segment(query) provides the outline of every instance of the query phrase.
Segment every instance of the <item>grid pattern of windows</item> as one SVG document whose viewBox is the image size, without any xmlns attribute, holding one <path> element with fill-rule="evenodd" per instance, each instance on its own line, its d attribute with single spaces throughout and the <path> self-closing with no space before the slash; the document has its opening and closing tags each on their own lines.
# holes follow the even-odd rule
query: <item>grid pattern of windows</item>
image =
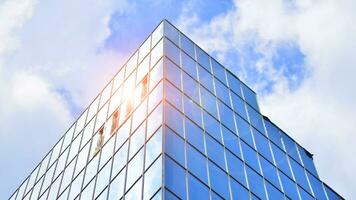
<svg viewBox="0 0 356 200">
<path fill-rule="evenodd" d="M 164 20 L 145 41 L 96 98 L 10 198 L 11 199 L 143 199 L 302 199 L 343 199 L 320 181 L 310 154 L 270 121 L 260 113 L 255 93 L 247 86 L 168 22 Z"/>
</svg>

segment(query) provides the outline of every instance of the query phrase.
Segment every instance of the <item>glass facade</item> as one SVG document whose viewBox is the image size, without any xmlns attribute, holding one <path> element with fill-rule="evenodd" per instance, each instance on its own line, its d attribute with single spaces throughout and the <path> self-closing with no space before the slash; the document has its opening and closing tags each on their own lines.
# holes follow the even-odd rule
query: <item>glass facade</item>
<svg viewBox="0 0 356 200">
<path fill-rule="evenodd" d="M 168 22 L 163 20 L 89 106 L 15 192 L 10 198 L 11 200 L 28 199 L 160 199 L 310 199 L 332 200 L 344 199 L 320 180 L 312 160 L 312 155 L 292 139 L 260 112 L 255 93 L 247 86 Z"/>
</svg>

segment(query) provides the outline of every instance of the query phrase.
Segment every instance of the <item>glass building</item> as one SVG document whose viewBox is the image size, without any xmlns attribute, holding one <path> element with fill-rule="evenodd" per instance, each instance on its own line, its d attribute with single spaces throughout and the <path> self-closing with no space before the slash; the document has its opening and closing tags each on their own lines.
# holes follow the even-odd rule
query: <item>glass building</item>
<svg viewBox="0 0 356 200">
<path fill-rule="evenodd" d="M 344 199 L 319 179 L 311 154 L 297 143 L 260 112 L 255 93 L 234 75 L 167 21 L 163 20 L 100 93 L 13 194 L 9 199 L 13 200 L 26 199 L 71 199 L 125 199 L 129 200 L 144 199 L 263 199 L 273 200 L 286 199 L 304 199 L 332 200 Z"/>
</svg>

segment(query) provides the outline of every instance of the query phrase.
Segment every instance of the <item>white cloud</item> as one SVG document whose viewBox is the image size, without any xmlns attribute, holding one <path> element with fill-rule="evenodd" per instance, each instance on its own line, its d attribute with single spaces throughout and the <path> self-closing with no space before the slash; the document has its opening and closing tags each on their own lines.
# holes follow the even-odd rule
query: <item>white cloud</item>
<svg viewBox="0 0 356 200">
<path fill-rule="evenodd" d="M 0 171 L 1 180 L 0 184 L 1 190 L 0 196 L 7 196 L 15 189 L 59 138 L 74 120 L 71 111 L 71 104 L 81 109 L 87 105 L 121 65 L 124 55 L 102 50 L 103 41 L 111 34 L 108 25 L 112 11 L 127 12 L 125 7 L 129 6 L 128 1 L 71 1 L 67 0 L 57 1 L 6 0 L 0 4 L 0 138 L 0 158 L 3 162 Z M 64 98 L 62 89 L 71 95 Z M 31 154 L 27 153 L 31 148 Z"/>
<path fill-rule="evenodd" d="M 355 175 L 356 163 L 353 158 L 356 152 L 356 142 L 355 137 L 356 123 L 355 119 L 356 107 L 356 91 L 353 87 L 356 83 L 354 76 L 356 72 L 356 58 L 353 53 L 356 46 L 356 27 L 352 24 L 356 17 L 356 2 L 351 0 L 335 1 L 286 1 L 278 0 L 264 1 L 254 0 L 246 1 L 236 1 L 236 8 L 213 18 L 210 22 L 206 23 L 195 17 L 191 21 L 189 12 L 185 12 L 178 21 L 179 26 L 205 49 L 216 54 L 226 64 L 227 54 L 233 52 L 240 54 L 245 44 L 252 43 L 257 51 L 263 55 L 251 66 L 257 68 L 258 74 L 275 83 L 271 92 L 259 98 L 263 113 L 268 116 L 300 143 L 314 154 L 314 159 L 321 178 L 338 192 L 346 198 L 356 196 L 355 190 L 356 186 Z M 309 73 L 303 82 L 295 89 L 291 90 L 288 86 L 288 76 L 284 75 L 280 69 L 274 67 L 271 59 L 279 45 L 288 42 L 294 42 L 305 56 L 305 62 L 303 66 Z M 251 85 L 259 92 L 267 84 L 262 80 L 258 80 Z M 250 80 L 243 70 L 248 71 L 242 62 L 237 64 L 244 66 L 238 73 L 242 79 Z M 230 65 L 230 69 L 236 72 L 236 66 Z"/>
</svg>

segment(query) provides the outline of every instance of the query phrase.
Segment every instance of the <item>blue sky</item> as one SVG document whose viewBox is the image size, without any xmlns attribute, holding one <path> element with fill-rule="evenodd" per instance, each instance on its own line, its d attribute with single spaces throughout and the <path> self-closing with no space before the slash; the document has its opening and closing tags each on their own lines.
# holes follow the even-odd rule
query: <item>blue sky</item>
<svg viewBox="0 0 356 200">
<path fill-rule="evenodd" d="M 355 138 L 356 91 L 353 87 L 356 83 L 353 76 L 356 72 L 356 58 L 353 54 L 356 44 L 356 29 L 352 23 L 356 18 L 356 4 L 353 0 L 329 1 L 297 1 L 279 0 L 263 1 L 257 0 L 221 1 L 205 1 L 201 0 L 185 1 L 166 0 L 118 1 L 105 0 L 101 1 L 67 0 L 40 1 L 34 0 L 5 0 L 0 3 L 0 137 L 0 197 L 9 196 L 33 169 L 75 119 L 84 109 L 129 56 L 163 18 L 168 19 L 187 35 L 253 88 L 258 94 L 260 106 L 264 114 L 268 116 L 301 144 L 314 154 L 315 162 L 321 178 L 347 199 L 355 195 L 356 181 L 351 177 L 355 177 L 356 161 L 350 160 L 356 153 L 356 141 L 349 138 Z"/>
</svg>

